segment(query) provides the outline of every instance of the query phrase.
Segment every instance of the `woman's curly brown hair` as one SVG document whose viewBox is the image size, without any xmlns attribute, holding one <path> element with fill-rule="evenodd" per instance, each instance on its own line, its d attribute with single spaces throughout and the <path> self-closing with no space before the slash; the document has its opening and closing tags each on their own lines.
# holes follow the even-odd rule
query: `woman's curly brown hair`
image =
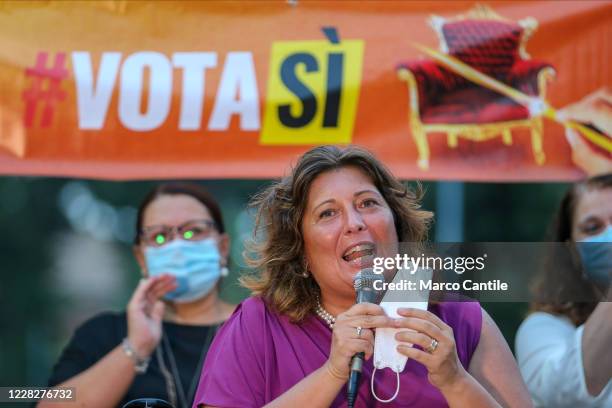
<svg viewBox="0 0 612 408">
<path fill-rule="evenodd" d="M 355 166 L 368 175 L 391 209 L 399 241 L 421 242 L 425 240 L 433 213 L 419 209 L 423 191 L 419 183 L 415 192 L 408 188 L 395 178 L 387 168 L 367 150 L 354 146 L 342 148 L 334 146 L 319 146 L 308 151 L 300 158 L 290 174 L 267 188 L 252 199 L 250 205 L 257 210 L 253 238 L 246 246 L 245 256 L 247 264 L 255 268 L 257 273 L 244 276 L 241 280 L 242 285 L 251 290 L 253 295 L 262 297 L 271 308 L 297 322 L 306 317 L 316 306 L 320 290 L 318 285 L 312 277 L 304 278 L 305 266 L 304 241 L 302 231 L 302 221 L 311 184 L 322 173 L 347 166 Z"/>
</svg>

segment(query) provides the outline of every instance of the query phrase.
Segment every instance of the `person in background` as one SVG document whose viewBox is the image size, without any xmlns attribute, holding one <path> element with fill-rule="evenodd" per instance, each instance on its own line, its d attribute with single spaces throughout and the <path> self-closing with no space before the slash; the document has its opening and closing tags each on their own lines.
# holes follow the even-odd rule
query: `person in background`
<svg viewBox="0 0 612 408">
<path fill-rule="evenodd" d="M 536 300 L 532 305 L 532 313 L 520 326 L 516 339 L 516 352 L 519 366 L 536 406 L 547 407 L 612 407 L 612 353 L 609 348 L 612 343 L 612 302 L 599 300 L 610 299 L 610 279 L 612 275 L 612 172 L 585 180 L 574 185 L 565 196 L 561 204 L 554 228 L 554 240 L 558 242 L 576 242 L 575 247 L 578 260 L 564 259 L 546 268 L 535 286 Z M 550 304 L 540 299 L 553 300 Z"/>
<path fill-rule="evenodd" d="M 219 332 L 206 359 L 194 406 L 235 407 L 347 407 L 346 385 L 351 357 L 358 352 L 364 352 L 363 378 L 355 402 L 355 407 L 522 407 L 531 406 L 528 393 L 509 348 L 495 324 L 477 302 L 441 302 L 429 304 L 429 310 L 399 309 L 400 318 L 393 319 L 387 316 L 381 306 L 370 303 L 355 304 L 354 276 L 376 256 L 384 256 L 387 248 L 397 248 L 400 242 L 420 242 L 425 239 L 432 213 L 420 209 L 419 196 L 399 182 L 371 153 L 357 147 L 319 146 L 305 153 L 289 176 L 274 184 L 253 200 L 259 212 L 251 263 L 262 273 L 243 280 L 255 295 L 244 301 Z M 401 343 L 397 351 L 410 358 L 399 376 L 389 370 L 378 370 L 373 386 L 380 397 L 389 398 L 399 386 L 395 400 L 387 404 L 377 402 L 369 389 L 374 367 L 372 363 L 374 328 L 391 327 L 404 329 L 395 336 Z"/>
<path fill-rule="evenodd" d="M 142 273 L 142 278 L 130 299 L 125 313 L 102 313 L 90 319 L 78 328 L 53 369 L 48 386 L 75 387 L 76 402 L 66 402 L 64 406 L 115 407 L 137 398 L 159 398 L 170 401 L 175 408 L 191 406 L 203 360 L 218 326 L 230 316 L 235 307 L 219 299 L 218 287 L 221 277 L 227 274 L 229 243 L 218 202 L 198 184 L 173 182 L 159 185 L 144 199 L 138 211 L 135 241 L 133 251 Z M 61 407 L 60 403 L 40 402 L 39 407 Z"/>
</svg>

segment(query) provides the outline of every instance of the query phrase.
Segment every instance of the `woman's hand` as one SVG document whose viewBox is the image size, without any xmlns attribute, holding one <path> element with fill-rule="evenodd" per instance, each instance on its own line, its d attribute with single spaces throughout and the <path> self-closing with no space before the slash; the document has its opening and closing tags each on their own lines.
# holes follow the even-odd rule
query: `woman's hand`
<svg viewBox="0 0 612 408">
<path fill-rule="evenodd" d="M 396 340 L 420 346 L 423 350 L 407 345 L 399 345 L 397 348 L 400 353 L 423 364 L 427 369 L 430 383 L 440 389 L 451 387 L 469 375 L 460 362 L 457 354 L 453 329 L 431 312 L 412 308 L 399 308 L 398 313 L 402 318 L 395 319 L 396 327 L 410 329 L 414 331 L 401 331 L 396 334 Z M 433 340 L 437 341 L 437 345 L 432 351 Z"/>
<path fill-rule="evenodd" d="M 170 275 L 164 274 L 158 276 L 146 278 L 141 280 L 130 300 L 127 307 L 127 314 L 128 336 L 130 343 L 139 357 L 143 358 L 149 356 L 153 351 L 159 342 L 161 337 L 161 323 L 165 307 L 164 303 L 159 299 L 163 296 L 176 288 L 176 281 L 174 277 Z"/>
<path fill-rule="evenodd" d="M 612 105 L 612 91 L 606 87 L 596 90 L 579 101 L 571 104 L 557 111 L 557 117 L 563 121 L 570 119 L 580 123 L 593 125 L 606 137 L 612 137 L 612 117 L 610 109 Z M 573 163 L 582 170 L 589 176 L 593 176 L 608 173 L 612 170 L 612 159 L 609 153 L 591 147 L 587 141 L 581 134 L 566 126 L 565 132 L 566 138 L 572 150 L 571 154 Z"/>
<path fill-rule="evenodd" d="M 608 173 L 612 170 L 612 160 L 609 158 L 594 150 L 580 134 L 572 129 L 566 128 L 565 132 L 566 138 L 572 148 L 572 161 L 589 176 L 593 176 Z"/>
<path fill-rule="evenodd" d="M 374 334 L 372 329 L 378 327 L 394 327 L 393 319 L 387 316 L 382 308 L 378 305 L 367 303 L 361 303 L 353 306 L 345 312 L 337 316 L 333 329 L 330 355 L 327 363 L 327 368 L 331 375 L 339 379 L 347 380 L 350 370 L 349 366 L 352 356 L 360 352 L 364 352 L 366 360 L 372 356 L 374 347 Z M 361 327 L 361 331 L 358 335 L 358 327 Z"/>
</svg>

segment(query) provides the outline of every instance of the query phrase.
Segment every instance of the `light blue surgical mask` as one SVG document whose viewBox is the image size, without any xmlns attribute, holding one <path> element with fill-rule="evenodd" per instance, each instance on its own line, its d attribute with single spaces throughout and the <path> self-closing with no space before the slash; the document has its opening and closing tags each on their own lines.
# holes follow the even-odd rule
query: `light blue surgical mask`
<svg viewBox="0 0 612 408">
<path fill-rule="evenodd" d="M 176 239 L 160 247 L 146 247 L 144 253 L 147 270 L 150 276 L 156 276 L 166 273 L 175 276 L 178 288 L 164 296 L 165 299 L 181 303 L 194 301 L 203 297 L 210 293 L 215 286 L 221 276 L 221 257 L 215 240 L 209 238 L 198 241 L 188 241 L 180 239 Z"/>
<path fill-rule="evenodd" d="M 588 279 L 598 284 L 609 285 L 612 273 L 612 224 L 599 234 L 585 238 L 576 244 L 579 252 L 585 273 Z"/>
</svg>

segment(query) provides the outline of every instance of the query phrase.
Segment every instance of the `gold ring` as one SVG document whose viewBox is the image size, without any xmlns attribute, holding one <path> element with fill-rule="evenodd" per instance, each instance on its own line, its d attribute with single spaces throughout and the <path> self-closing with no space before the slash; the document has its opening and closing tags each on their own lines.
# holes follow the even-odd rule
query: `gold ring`
<svg viewBox="0 0 612 408">
<path fill-rule="evenodd" d="M 435 351 L 439 343 L 438 342 L 436 339 L 432 339 L 432 340 L 429 346 L 426 351 L 431 354 Z"/>
</svg>

